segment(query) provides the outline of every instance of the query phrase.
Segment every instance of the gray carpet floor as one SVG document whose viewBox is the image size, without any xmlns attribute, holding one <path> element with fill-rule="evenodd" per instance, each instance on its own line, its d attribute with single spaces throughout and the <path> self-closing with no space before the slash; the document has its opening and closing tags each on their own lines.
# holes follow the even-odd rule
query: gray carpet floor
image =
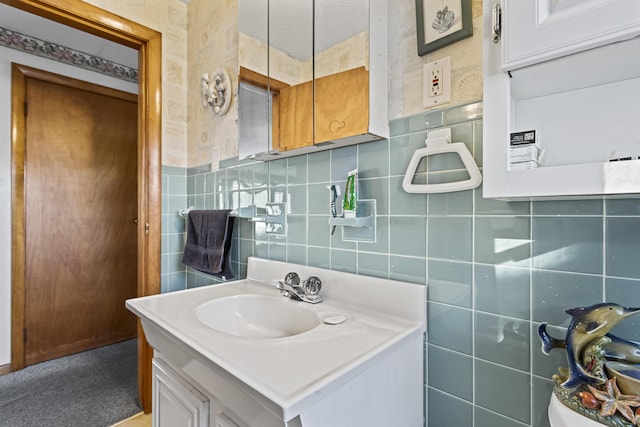
<svg viewBox="0 0 640 427">
<path fill-rule="evenodd" d="M 136 340 L 134 339 L 30 366 L 22 370 L 0 377 L 0 427 L 7 427 L 104 427 L 110 426 L 141 411 L 137 388 L 137 359 Z"/>
</svg>

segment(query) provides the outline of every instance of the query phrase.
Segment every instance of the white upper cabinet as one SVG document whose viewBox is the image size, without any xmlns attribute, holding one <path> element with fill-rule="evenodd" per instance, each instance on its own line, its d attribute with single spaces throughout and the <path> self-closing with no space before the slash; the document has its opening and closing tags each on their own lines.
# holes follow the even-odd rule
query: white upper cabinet
<svg viewBox="0 0 640 427">
<path fill-rule="evenodd" d="M 509 70 L 533 64 L 637 36 L 640 32 L 640 1 L 636 0 L 502 0 L 503 30 L 503 69 Z"/>
<path fill-rule="evenodd" d="M 619 194 L 640 193 L 640 59 L 640 36 L 631 37 L 640 33 L 640 0 L 515 0 L 485 1 L 483 13 L 484 18 L 483 51 L 484 93 L 483 160 L 484 172 L 483 197 L 507 198 Z M 544 151 L 537 168 L 521 170 L 509 163 L 511 133 L 535 130 L 539 146 Z M 491 30 L 494 3 L 502 4 L 502 35 L 496 42 Z"/>
</svg>

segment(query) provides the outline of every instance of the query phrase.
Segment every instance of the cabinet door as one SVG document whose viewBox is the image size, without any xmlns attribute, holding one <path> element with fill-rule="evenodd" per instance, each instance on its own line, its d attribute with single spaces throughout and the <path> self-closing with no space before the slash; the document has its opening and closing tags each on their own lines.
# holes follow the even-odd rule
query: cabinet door
<svg viewBox="0 0 640 427">
<path fill-rule="evenodd" d="M 502 16 L 503 70 L 510 70 L 600 46 L 617 41 L 628 39 L 640 34 L 640 0 L 502 0 Z"/>
<path fill-rule="evenodd" d="M 353 136 L 365 134 L 369 131 L 369 71 L 370 66 L 369 43 L 370 0 L 355 0 L 338 2 L 329 0 L 317 0 L 313 3 L 315 7 L 314 68 L 315 96 L 314 106 L 315 130 L 315 143 L 319 144 Z"/>
<path fill-rule="evenodd" d="M 239 427 L 238 425 L 225 414 L 221 413 L 217 415 L 216 420 L 216 426 L 214 427 Z"/>
<path fill-rule="evenodd" d="M 308 146 L 313 145 L 313 82 L 309 81 L 304 83 L 284 88 L 279 91 L 279 141 L 278 146 L 281 151 L 285 151 Z"/>
<path fill-rule="evenodd" d="M 315 84 L 316 97 L 315 102 L 315 130 L 316 136 L 315 143 L 320 143 L 351 136 L 363 134 L 368 131 L 369 117 L 369 73 L 363 66 L 352 70 L 341 72 L 316 79 Z"/>
<path fill-rule="evenodd" d="M 153 363 L 153 427 L 209 427 L 209 401 L 205 396 L 187 382 L 161 360 L 154 358 Z"/>
<path fill-rule="evenodd" d="M 240 160 L 264 153 L 270 152 L 273 141 L 271 137 L 273 128 L 272 106 L 274 94 L 270 89 L 268 74 L 268 2 L 264 1 L 244 0 L 237 0 L 238 12 L 238 81 L 239 85 L 237 98 L 238 112 L 238 156 Z"/>
<path fill-rule="evenodd" d="M 273 148 L 282 151 L 313 145 L 313 2 L 309 0 L 268 0 L 269 41 L 268 50 L 268 69 L 270 85 L 273 89 L 271 82 L 275 80 L 284 87 L 279 89 L 279 108 L 276 112 L 275 100 L 273 123 L 279 123 L 279 129 L 273 131 Z"/>
</svg>

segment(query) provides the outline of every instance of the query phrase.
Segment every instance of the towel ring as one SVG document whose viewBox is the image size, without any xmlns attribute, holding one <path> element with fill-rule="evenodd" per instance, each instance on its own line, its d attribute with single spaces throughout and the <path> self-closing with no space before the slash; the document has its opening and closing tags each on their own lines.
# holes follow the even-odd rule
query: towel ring
<svg viewBox="0 0 640 427">
<path fill-rule="evenodd" d="M 450 143 L 451 137 L 451 128 L 445 128 L 429 132 L 428 137 L 425 141 L 426 147 L 415 151 L 410 161 L 402 183 L 403 189 L 408 193 L 437 193 L 452 192 L 473 189 L 479 186 L 482 181 L 482 176 L 478 167 L 471 154 L 465 144 L 461 142 L 454 143 Z M 431 184 L 413 184 L 413 179 L 422 158 L 441 153 L 457 153 L 462 161 L 470 178 L 466 180 L 445 183 Z"/>
</svg>

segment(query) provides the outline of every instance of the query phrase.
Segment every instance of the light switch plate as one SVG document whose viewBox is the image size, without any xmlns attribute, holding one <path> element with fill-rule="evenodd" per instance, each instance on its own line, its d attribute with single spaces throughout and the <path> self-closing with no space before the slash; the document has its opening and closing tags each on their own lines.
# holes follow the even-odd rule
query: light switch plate
<svg viewBox="0 0 640 427">
<path fill-rule="evenodd" d="M 446 57 L 424 65 L 423 76 L 423 106 L 426 108 L 446 104 L 451 102 L 451 72 L 450 57 Z"/>
</svg>

